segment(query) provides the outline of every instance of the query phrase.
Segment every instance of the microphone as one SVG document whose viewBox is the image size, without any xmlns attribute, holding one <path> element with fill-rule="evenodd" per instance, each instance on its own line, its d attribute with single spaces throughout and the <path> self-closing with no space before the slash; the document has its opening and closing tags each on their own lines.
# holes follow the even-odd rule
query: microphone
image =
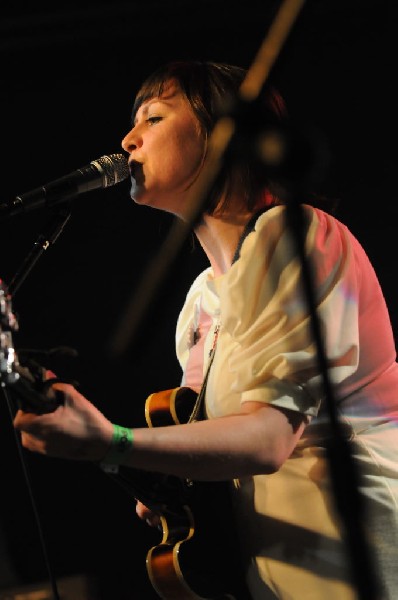
<svg viewBox="0 0 398 600">
<path fill-rule="evenodd" d="M 87 165 L 67 175 L 38 188 L 20 195 L 11 201 L 0 204 L 0 220 L 4 217 L 12 217 L 42 207 L 50 208 L 80 194 L 96 189 L 112 186 L 126 179 L 130 175 L 127 159 L 123 154 L 112 154 L 103 156 L 91 162 Z"/>
</svg>

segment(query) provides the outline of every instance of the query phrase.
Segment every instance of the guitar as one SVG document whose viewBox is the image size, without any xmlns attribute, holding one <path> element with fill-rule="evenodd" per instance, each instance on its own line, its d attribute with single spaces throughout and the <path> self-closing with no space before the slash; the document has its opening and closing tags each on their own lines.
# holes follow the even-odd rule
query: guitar
<svg viewBox="0 0 398 600">
<path fill-rule="evenodd" d="M 162 600 L 250 600 L 242 573 L 242 566 L 238 557 L 239 545 L 232 522 L 232 509 L 228 482 L 197 482 L 131 468 L 106 465 L 101 465 L 102 470 L 119 484 L 134 498 L 160 514 L 162 535 L 160 543 L 150 548 L 146 557 L 147 572 L 151 585 Z M 40 414 L 55 410 L 62 401 L 62 394 L 54 394 L 50 384 L 55 380 L 45 380 L 45 368 L 32 362 L 22 365 L 13 346 L 12 333 L 18 329 L 17 319 L 12 311 L 11 298 L 4 283 L 0 278 L 0 384 L 10 392 L 18 407 Z M 180 387 L 151 394 L 145 402 L 145 417 L 149 427 L 183 423 L 189 420 L 197 399 L 196 393 L 188 387 Z"/>
</svg>

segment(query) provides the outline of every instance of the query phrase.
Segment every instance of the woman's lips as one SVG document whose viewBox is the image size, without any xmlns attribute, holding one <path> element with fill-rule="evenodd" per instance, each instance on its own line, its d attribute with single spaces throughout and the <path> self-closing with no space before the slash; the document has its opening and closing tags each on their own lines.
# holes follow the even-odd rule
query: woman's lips
<svg viewBox="0 0 398 600">
<path fill-rule="evenodd" d="M 136 161 L 132 161 L 129 163 L 129 167 L 131 178 L 132 178 L 138 183 L 142 183 L 144 179 L 143 168 L 143 164 Z"/>
</svg>

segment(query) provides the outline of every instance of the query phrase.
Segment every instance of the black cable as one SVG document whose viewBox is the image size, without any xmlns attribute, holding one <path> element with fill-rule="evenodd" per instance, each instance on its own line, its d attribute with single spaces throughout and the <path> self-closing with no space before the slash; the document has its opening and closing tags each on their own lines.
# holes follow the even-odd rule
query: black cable
<svg viewBox="0 0 398 600">
<path fill-rule="evenodd" d="M 46 543 L 34 495 L 28 468 L 24 455 L 18 431 L 17 432 L 13 426 L 14 435 L 24 477 L 27 487 L 28 493 L 37 527 L 40 543 L 42 549 L 44 560 L 49 577 L 50 582 L 53 593 L 54 600 L 60 600 L 60 596 L 58 590 L 52 566 L 49 557 Z M 1 385 L 2 390 L 4 395 L 12 423 L 14 417 L 13 405 L 5 387 Z"/>
</svg>

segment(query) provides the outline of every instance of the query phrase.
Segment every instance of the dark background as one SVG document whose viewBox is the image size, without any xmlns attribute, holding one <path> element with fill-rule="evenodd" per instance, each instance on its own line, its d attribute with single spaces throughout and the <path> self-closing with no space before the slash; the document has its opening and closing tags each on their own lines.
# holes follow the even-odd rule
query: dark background
<svg viewBox="0 0 398 600">
<path fill-rule="evenodd" d="M 129 128 L 131 105 L 139 84 L 154 68 L 171 58 L 209 59 L 249 66 L 258 52 L 280 1 L 229 0 L 96 2 L 37 2 L 21 11 L 10 4 L 3 6 L 0 25 L 1 69 L 0 111 L 2 183 L 1 202 L 62 176 L 103 155 L 120 152 L 120 141 Z M 40 259 L 12 299 L 21 330 L 13 336 L 17 348 L 46 349 L 66 345 L 77 349 L 79 358 L 62 361 L 57 367 L 60 374 L 79 380 L 82 391 L 114 421 L 125 425 L 145 425 L 143 409 L 146 396 L 154 391 L 178 386 L 180 375 L 174 352 L 174 324 L 190 280 L 206 264 L 201 250 L 188 239 L 169 273 L 166 284 L 159 288 L 126 352 L 115 359 L 109 351 L 116 327 L 139 286 L 146 269 L 162 247 L 172 221 L 168 215 L 135 206 L 129 199 L 129 181 L 81 196 L 72 204 L 71 218 L 59 239 Z M 358 236 L 373 261 L 383 287 L 395 332 L 398 326 L 396 282 L 397 193 L 394 185 L 397 161 L 396 140 L 396 23 L 393 0 L 318 0 L 306 4 L 272 72 L 294 116 L 304 127 L 317 128 L 327 139 L 332 162 L 316 190 L 340 201 L 337 215 Z M 24 454 L 50 560 L 56 577 L 92 574 L 100 580 L 103 598 L 153 598 L 145 573 L 145 552 L 159 537 L 136 519 L 133 500 L 94 466 Z M 2 396 L 0 405 L 2 478 L 0 504 L 0 589 L 43 582 L 49 578 L 6 403 Z M 9 284 L 51 219 L 44 210 L 0 222 L 0 277 Z"/>
</svg>

